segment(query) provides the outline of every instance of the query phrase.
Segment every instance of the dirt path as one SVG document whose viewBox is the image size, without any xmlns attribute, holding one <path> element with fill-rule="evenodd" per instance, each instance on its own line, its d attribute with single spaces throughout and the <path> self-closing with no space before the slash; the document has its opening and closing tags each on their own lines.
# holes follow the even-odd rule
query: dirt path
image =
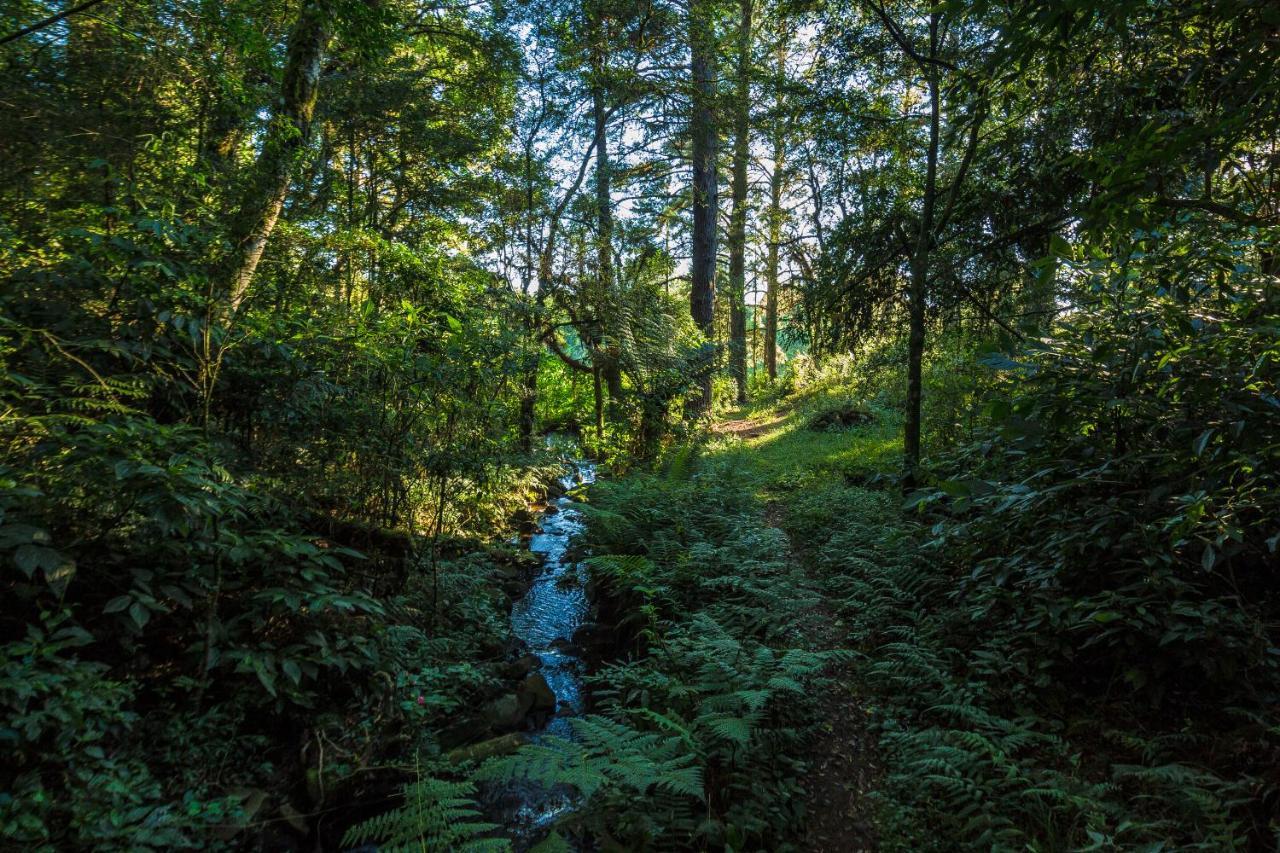
<svg viewBox="0 0 1280 853">
<path fill-rule="evenodd" d="M 832 665 L 827 674 L 831 683 L 818 702 L 819 727 L 806 755 L 810 768 L 804 782 L 807 829 L 802 849 L 816 853 L 857 853 L 876 850 L 867 794 L 876 775 L 870 737 L 867 731 L 868 714 L 856 690 L 855 667 L 851 662 Z M 814 610 L 812 641 L 815 648 L 829 649 L 841 647 L 844 639 L 838 616 L 824 600 Z M 785 531 L 786 508 L 780 501 L 770 501 L 765 508 L 765 523 Z M 792 549 L 791 558 L 805 565 L 797 549 Z"/>
<path fill-rule="evenodd" d="M 807 829 L 800 848 L 811 853 L 858 853 L 877 849 L 868 795 L 878 775 L 866 705 L 859 693 L 855 664 L 848 662 L 833 664 L 826 673 L 831 681 L 818 699 L 817 715 L 820 722 L 805 755 L 810 770 L 802 782 Z M 844 646 L 847 634 L 834 607 L 821 598 L 809 623 L 809 640 L 813 649 L 834 649 Z M 713 432 L 746 440 L 763 437 L 781 428 L 790 418 L 784 414 L 762 419 L 739 418 L 720 422 L 712 426 Z M 763 523 L 787 533 L 787 495 L 782 494 L 766 501 Z M 790 558 L 809 576 L 815 589 L 822 589 L 822 580 L 815 576 L 804 552 L 804 544 L 788 536 Z"/>
<path fill-rule="evenodd" d="M 804 783 L 806 794 L 807 831 L 803 849 L 817 853 L 851 853 L 876 850 L 874 830 L 867 796 L 877 775 L 867 725 L 868 717 L 864 706 L 854 689 L 852 664 L 834 666 L 828 673 L 832 680 L 827 692 L 819 700 L 819 716 L 823 720 L 809 750 L 810 771 Z"/>
<path fill-rule="evenodd" d="M 756 421 L 748 419 L 733 420 L 717 423 L 712 426 L 712 431 L 724 435 L 731 435 L 743 439 L 756 438 L 769 432 L 785 422 L 786 416 L 779 416 L 771 420 L 765 421 Z"/>
</svg>

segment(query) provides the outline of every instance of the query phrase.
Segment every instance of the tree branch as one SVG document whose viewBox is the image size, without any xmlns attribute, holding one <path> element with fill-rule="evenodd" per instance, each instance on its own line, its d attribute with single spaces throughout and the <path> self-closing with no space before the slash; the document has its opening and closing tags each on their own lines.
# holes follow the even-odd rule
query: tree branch
<svg viewBox="0 0 1280 853">
<path fill-rule="evenodd" d="M 86 10 L 105 1 L 103 0 L 86 0 L 88 1 L 47 18 L 0 38 L 0 45 L 6 44 L 53 25 L 75 14 Z"/>
<path fill-rule="evenodd" d="M 552 352 L 567 366 L 576 371 L 586 373 L 593 373 L 593 367 L 589 364 L 570 355 L 560 343 L 554 330 L 548 330 L 544 335 L 544 341 Z"/>
<path fill-rule="evenodd" d="M 922 55 L 912 47 L 901 29 L 890 17 L 881 5 L 873 0 L 868 0 L 868 4 L 881 20 L 893 39 L 906 54 L 923 67 L 932 64 L 946 69 L 953 72 L 958 72 L 957 67 L 951 63 L 936 57 Z"/>
</svg>

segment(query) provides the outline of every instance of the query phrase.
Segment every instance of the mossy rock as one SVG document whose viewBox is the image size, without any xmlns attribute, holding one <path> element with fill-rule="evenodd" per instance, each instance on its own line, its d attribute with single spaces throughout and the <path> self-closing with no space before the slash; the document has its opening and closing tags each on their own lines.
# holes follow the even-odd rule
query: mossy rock
<svg viewBox="0 0 1280 853">
<path fill-rule="evenodd" d="M 841 408 L 822 412 L 811 419 L 808 424 L 808 429 L 816 431 L 841 430 L 870 423 L 874 420 L 874 416 L 866 410 L 855 408 Z"/>
<path fill-rule="evenodd" d="M 462 763 L 468 761 L 480 762 L 496 756 L 509 754 L 515 752 L 528 742 L 527 736 L 521 733 L 510 733 L 493 738 L 468 746 L 455 749 L 446 754 L 445 759 L 452 764 Z"/>
<path fill-rule="evenodd" d="M 527 702 L 531 703 L 531 708 L 537 710 L 555 710 L 557 702 L 557 697 L 541 672 L 533 672 L 526 677 L 517 690 L 517 695 L 521 697 L 522 703 Z"/>
</svg>

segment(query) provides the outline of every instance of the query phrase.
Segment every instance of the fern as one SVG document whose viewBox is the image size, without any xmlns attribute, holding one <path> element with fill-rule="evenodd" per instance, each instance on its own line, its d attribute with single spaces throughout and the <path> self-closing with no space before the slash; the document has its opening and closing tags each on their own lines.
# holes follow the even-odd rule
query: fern
<svg viewBox="0 0 1280 853">
<path fill-rule="evenodd" d="M 431 777 L 421 777 L 416 781 L 405 785 L 400 793 L 404 803 L 397 808 L 355 825 L 344 834 L 343 845 L 347 847 L 373 842 L 383 851 L 424 851 L 447 850 L 462 853 L 500 853 L 511 849 L 507 839 L 481 837 L 499 828 L 496 824 L 484 821 L 472 796 L 476 790 L 469 782 L 452 782 Z"/>
<path fill-rule="evenodd" d="M 490 761 L 478 771 L 475 778 L 482 781 L 509 782 L 526 779 L 546 786 L 569 785 L 588 798 L 608 787 L 629 789 L 632 794 L 644 794 L 654 789 L 699 800 L 704 798 L 701 769 L 694 765 L 694 756 L 688 751 L 682 738 L 641 731 L 622 722 L 593 715 L 569 720 L 574 739 L 549 737 L 540 743 L 528 745 L 515 754 Z"/>
</svg>

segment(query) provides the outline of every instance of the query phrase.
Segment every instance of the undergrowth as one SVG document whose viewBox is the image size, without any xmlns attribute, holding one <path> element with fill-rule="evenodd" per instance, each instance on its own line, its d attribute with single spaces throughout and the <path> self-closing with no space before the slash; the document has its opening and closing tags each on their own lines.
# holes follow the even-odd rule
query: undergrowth
<svg viewBox="0 0 1280 853">
<path fill-rule="evenodd" d="M 787 503 L 786 529 L 848 628 L 849 645 L 859 653 L 855 679 L 873 714 L 883 772 L 875 797 L 883 850 L 1263 850 L 1275 843 L 1274 795 L 1263 761 L 1278 729 L 1264 707 L 1249 703 L 1249 683 L 1237 685 L 1232 707 L 1209 717 L 1184 697 L 1178 709 L 1143 689 L 1142 669 L 1120 669 L 1122 690 L 1062 680 L 1064 661 L 1089 659 L 1080 631 L 1060 632 L 1058 622 L 1089 616 L 1090 633 L 1121 637 L 1109 614 L 1121 608 L 1082 607 L 1054 585 L 1009 590 L 991 577 L 1018 571 L 1007 550 L 986 550 L 977 564 L 972 555 L 984 543 L 1018 530 L 1013 554 L 1024 566 L 1059 547 L 1080 527 L 1046 493 L 1019 485 L 944 484 L 978 506 L 971 512 L 922 520 L 894 489 L 835 474 L 830 465 L 817 461 L 791 478 L 773 479 L 771 489 Z M 1169 667 L 1183 651 L 1194 661 L 1207 652 L 1177 628 L 1191 617 L 1214 619 L 1214 612 L 1186 609 L 1183 618 L 1163 621 L 1169 652 L 1139 659 L 1137 666 Z M 1023 512 L 1056 512 L 1056 524 L 1035 528 L 1031 520 L 994 512 L 1011 506 Z M 814 436 L 812 456 L 831 455 Z M 859 430 L 873 443 L 874 426 Z"/>
<path fill-rule="evenodd" d="M 663 474 L 636 474 L 594 487 L 586 511 L 590 575 L 618 619 L 617 632 L 631 638 L 626 655 L 600 668 L 592 678 L 595 714 L 573 721 L 573 738 L 552 738 L 484 766 L 477 777 L 484 780 L 532 779 L 547 785 L 568 784 L 581 795 L 582 806 L 559 822 L 561 834 L 590 837 L 612 849 L 786 849 L 803 817 L 797 787 L 805 769 L 798 757 L 811 715 L 811 694 L 833 653 L 804 649 L 800 627 L 816 595 L 786 557 L 786 541 L 779 531 L 763 526 L 751 479 L 739 466 L 680 458 Z"/>
</svg>

